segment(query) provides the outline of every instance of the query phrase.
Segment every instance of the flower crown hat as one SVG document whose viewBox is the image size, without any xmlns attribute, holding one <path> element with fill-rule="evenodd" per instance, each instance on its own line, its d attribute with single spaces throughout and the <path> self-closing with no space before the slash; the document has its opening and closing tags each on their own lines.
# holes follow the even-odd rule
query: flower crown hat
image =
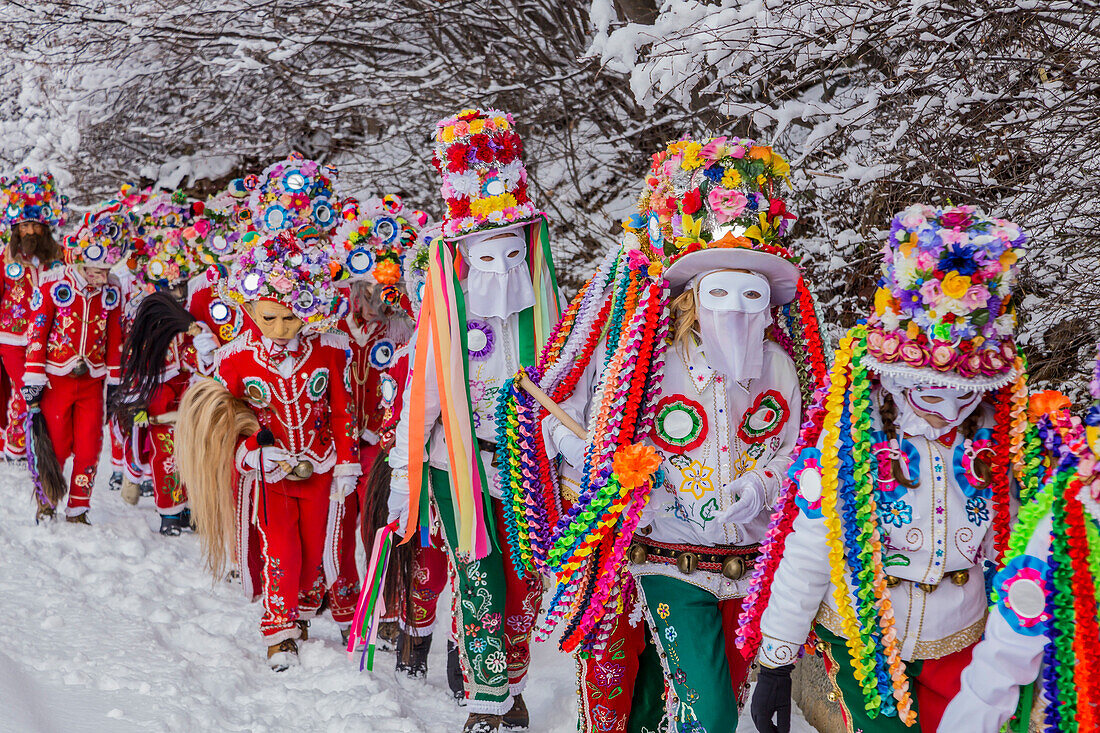
<svg viewBox="0 0 1100 733">
<path fill-rule="evenodd" d="M 333 257 L 343 263 L 349 280 L 378 284 L 395 291 L 402 275 L 402 263 L 406 250 L 417 243 L 420 232 L 428 222 L 428 216 L 423 211 L 408 209 L 397 195 L 389 194 L 379 198 L 373 198 L 353 206 L 348 200 L 343 207 L 344 221 L 337 227 L 332 239 Z"/>
<path fill-rule="evenodd" d="M 252 226 L 265 235 L 271 235 L 305 226 L 314 226 L 319 233 L 328 234 L 339 222 L 337 211 L 339 203 L 336 183 L 338 172 L 336 167 L 305 158 L 295 151 L 285 159 L 268 166 L 259 176 L 251 175 L 242 179 L 241 185 L 249 191 L 248 206 Z"/>
<path fill-rule="evenodd" d="M 193 239 L 200 237 L 195 228 L 199 226 L 204 232 L 209 230 L 200 223 L 203 203 L 193 200 L 178 190 L 174 192 L 158 192 L 149 197 L 139 210 L 140 225 L 134 251 L 128 263 L 141 288 L 149 293 L 165 285 L 173 285 L 190 277 L 193 267 L 193 263 L 185 232 Z"/>
<path fill-rule="evenodd" d="M 321 245 L 322 234 L 311 225 L 294 230 L 285 230 L 242 251 L 233 263 L 226 278 L 218 282 L 222 297 L 239 305 L 260 300 L 270 300 L 284 305 L 314 330 L 323 331 L 331 327 L 341 315 L 343 303 L 335 283 L 342 269 L 340 263 L 333 260 Z"/>
<path fill-rule="evenodd" d="M 101 205 L 98 209 L 85 213 L 77 229 L 64 239 L 64 261 L 68 264 L 80 264 L 92 267 L 111 268 L 123 261 L 139 241 L 140 219 L 137 212 L 148 198 L 148 193 L 126 183 L 120 190 L 117 196 Z"/>
<path fill-rule="evenodd" d="M 868 322 L 867 366 L 879 373 L 913 377 L 929 383 L 988 391 L 998 389 L 1011 381 L 1017 350 L 1013 337 L 1016 321 L 1012 298 L 1027 235 L 1018 225 L 1001 219 L 989 218 L 970 205 L 941 209 L 915 204 L 894 217 L 884 251 L 884 259 L 873 313 Z"/>
<path fill-rule="evenodd" d="M 784 159 L 770 148 L 747 139 L 722 137 L 701 141 L 683 139 L 669 144 L 665 150 L 654 155 L 639 199 L 638 212 L 623 226 L 637 236 L 643 251 L 652 258 L 667 261 L 665 276 L 672 288 L 682 287 L 698 274 L 729 267 L 745 268 L 765 276 L 771 285 L 773 306 L 790 302 L 795 296 L 800 275 L 795 256 L 779 244 L 795 218 L 778 194 L 791 169 Z"/>
<path fill-rule="evenodd" d="M 437 123 L 433 161 L 442 178 L 442 194 L 445 205 L 443 236 L 452 241 L 483 230 L 515 228 L 531 222 L 540 214 L 528 197 L 527 172 L 522 159 L 523 145 L 510 114 L 497 110 L 466 109 L 455 116 Z"/>
<path fill-rule="evenodd" d="M 429 255 L 429 248 L 434 241 L 442 237 L 442 223 L 431 223 L 421 230 L 415 243 L 406 251 L 402 261 L 402 278 L 411 309 L 410 315 L 416 320 L 419 316 L 420 308 L 424 298 L 424 290 L 426 286 Z"/>
<path fill-rule="evenodd" d="M 59 192 L 53 176 L 49 172 L 33 173 L 29 168 L 23 167 L 11 179 L 0 177 L 0 198 L 3 204 L 3 210 L 0 216 L 0 226 L 7 229 L 19 223 L 29 221 L 42 223 L 55 229 L 66 224 L 68 197 Z"/>
</svg>

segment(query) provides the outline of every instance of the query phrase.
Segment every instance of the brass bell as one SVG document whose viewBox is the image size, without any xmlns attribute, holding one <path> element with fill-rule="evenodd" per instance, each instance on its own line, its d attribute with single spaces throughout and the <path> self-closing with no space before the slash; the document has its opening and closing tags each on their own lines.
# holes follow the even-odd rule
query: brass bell
<svg viewBox="0 0 1100 733">
<path fill-rule="evenodd" d="M 71 370 L 70 375 L 78 377 L 83 376 L 88 373 L 89 369 L 88 365 L 84 360 L 80 360 Z"/>
<path fill-rule="evenodd" d="M 729 556 L 723 562 L 721 571 L 723 576 L 734 581 L 741 579 L 745 573 L 745 564 L 742 558 L 738 556 Z"/>
<path fill-rule="evenodd" d="M 688 551 L 680 554 L 677 559 L 677 566 L 680 572 L 686 575 L 690 575 L 694 573 L 698 567 L 699 559 L 695 553 Z"/>
<path fill-rule="evenodd" d="M 951 580 L 954 585 L 959 586 L 964 586 L 968 583 L 970 575 L 968 570 L 960 570 L 962 571 L 957 571 L 951 574 Z"/>
<path fill-rule="evenodd" d="M 646 562 L 647 554 L 646 547 L 640 543 L 633 543 L 628 550 L 627 557 L 631 564 L 637 565 L 641 565 Z"/>
<path fill-rule="evenodd" d="M 922 583 L 916 583 L 917 587 L 926 594 L 931 594 L 936 588 L 938 584 Z"/>
<path fill-rule="evenodd" d="M 311 477 L 314 471 L 313 466 L 309 461 L 302 460 L 295 465 L 292 471 L 294 475 L 301 479 L 307 479 Z"/>
<path fill-rule="evenodd" d="M 888 588 L 895 588 L 900 584 L 901 580 L 900 578 L 893 576 L 886 576 L 886 584 Z"/>
</svg>

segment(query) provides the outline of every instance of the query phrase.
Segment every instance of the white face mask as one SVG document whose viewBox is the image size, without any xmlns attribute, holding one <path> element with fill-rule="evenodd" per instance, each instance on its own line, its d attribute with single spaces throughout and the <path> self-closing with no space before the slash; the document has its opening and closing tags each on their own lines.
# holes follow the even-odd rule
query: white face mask
<svg viewBox="0 0 1100 733">
<path fill-rule="evenodd" d="M 462 241 L 460 245 L 463 254 L 470 266 L 466 281 L 467 285 L 466 309 L 471 315 L 496 317 L 502 319 L 535 305 L 535 294 L 528 267 L 520 267 L 526 263 L 527 246 L 521 229 L 503 233 L 491 231 L 475 234 Z"/>
<path fill-rule="evenodd" d="M 517 230 L 495 235 L 490 232 L 484 237 L 472 235 L 466 249 L 468 259 L 471 269 L 487 273 L 503 274 L 525 262 L 528 247 Z"/>
<path fill-rule="evenodd" d="M 698 306 L 697 311 L 701 331 L 703 350 L 711 367 L 732 380 L 739 381 L 761 377 L 763 369 L 764 333 L 772 322 L 770 308 L 770 286 L 766 278 L 754 273 L 723 270 L 705 274 L 699 277 L 694 284 Z"/>
<path fill-rule="evenodd" d="M 939 438 L 960 425 L 971 415 L 981 402 L 982 394 L 976 391 L 924 384 L 908 378 L 882 375 L 881 382 L 884 388 L 892 394 L 899 413 L 899 430 L 906 434 L 925 437 L 932 440 Z M 922 413 L 937 416 L 946 423 L 942 428 L 933 427 Z"/>
</svg>

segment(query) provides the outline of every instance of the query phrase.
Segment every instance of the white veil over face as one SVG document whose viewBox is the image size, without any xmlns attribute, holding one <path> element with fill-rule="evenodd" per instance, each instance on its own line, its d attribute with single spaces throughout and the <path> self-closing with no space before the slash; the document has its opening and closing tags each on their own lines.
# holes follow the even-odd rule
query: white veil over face
<svg viewBox="0 0 1100 733">
<path fill-rule="evenodd" d="M 762 375 L 764 338 L 767 327 L 773 323 L 770 310 L 771 292 L 769 281 L 763 276 L 753 272 L 726 269 L 713 271 L 695 277 L 691 282 L 695 295 L 704 353 L 711 367 L 728 378 L 737 381 L 756 378 Z"/>
<path fill-rule="evenodd" d="M 533 306 L 536 300 L 534 289 L 526 263 L 527 245 L 523 235 L 523 228 L 499 232 L 491 230 L 474 234 L 461 240 L 459 245 L 470 266 L 467 278 L 466 311 L 473 315 L 494 317 L 503 319 Z"/>
</svg>

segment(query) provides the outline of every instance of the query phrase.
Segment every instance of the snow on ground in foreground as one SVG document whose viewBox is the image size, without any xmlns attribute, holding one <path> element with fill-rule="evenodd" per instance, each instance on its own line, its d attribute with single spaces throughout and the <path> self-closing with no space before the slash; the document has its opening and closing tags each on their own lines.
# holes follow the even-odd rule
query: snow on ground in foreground
<svg viewBox="0 0 1100 733">
<path fill-rule="evenodd" d="M 202 569 L 196 537 L 165 538 L 156 533 L 159 522 L 150 498 L 131 508 L 106 487 L 107 472 L 102 471 L 92 500 L 91 527 L 56 522 L 34 525 L 29 473 L 0 463 L 0 616 L 6 620 L 5 644 L 0 647 L 0 731 L 51 733 L 166 731 L 362 731 L 404 733 L 460 731 L 467 714 L 452 702 L 445 678 L 445 642 L 440 634 L 433 645 L 427 684 L 395 677 L 392 654 L 378 653 L 374 673 L 361 673 L 340 647 L 338 630 L 329 618 L 315 620 L 301 649 L 301 666 L 280 674 L 269 671 L 257 625 L 261 606 L 246 601 L 235 584 L 212 583 Z M 533 733 L 570 733 L 576 729 L 576 678 L 573 662 L 550 644 L 537 644 L 526 698 L 534 720 Z M 441 630 L 449 627 L 447 599 L 441 599 Z M 738 732 L 754 731 L 746 710 Z M 795 731 L 812 731 L 796 713 Z"/>
</svg>

